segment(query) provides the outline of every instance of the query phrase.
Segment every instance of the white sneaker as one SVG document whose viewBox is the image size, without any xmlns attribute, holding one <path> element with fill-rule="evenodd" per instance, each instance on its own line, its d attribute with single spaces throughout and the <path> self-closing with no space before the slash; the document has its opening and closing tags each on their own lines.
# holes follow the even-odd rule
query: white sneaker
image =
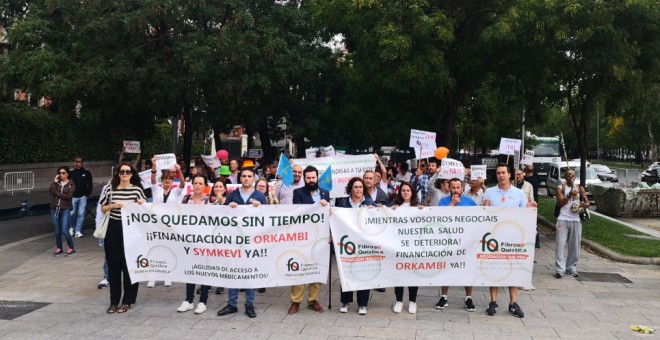
<svg viewBox="0 0 660 340">
<path fill-rule="evenodd" d="M 154 288 L 155 286 L 155 281 L 149 281 L 147 285 L 148 288 Z"/>
<path fill-rule="evenodd" d="M 194 309 L 194 305 L 193 304 L 188 302 L 189 301 L 183 301 L 179 307 L 177 309 L 178 312 L 185 312 Z"/>
<path fill-rule="evenodd" d="M 83 238 L 84 235 L 80 232 L 76 232 L 75 235 L 76 238 Z"/>
<path fill-rule="evenodd" d="M 358 314 L 361 315 L 366 315 L 367 313 L 367 307 L 365 306 L 360 306 L 358 310 Z"/>
<path fill-rule="evenodd" d="M 401 313 L 403 307 L 403 303 L 399 301 L 397 301 L 393 306 L 393 312 L 398 314 Z"/>
<path fill-rule="evenodd" d="M 535 290 L 535 286 L 531 285 L 529 286 L 523 287 L 519 287 L 522 289 L 520 290 L 527 291 Z"/>
<path fill-rule="evenodd" d="M 108 283 L 107 279 L 104 279 L 100 281 L 97 287 L 99 289 L 103 289 L 109 287 L 109 281 Z"/>
<path fill-rule="evenodd" d="M 339 310 L 340 313 L 347 313 L 349 309 L 349 304 L 342 304 L 342 305 Z"/>
<path fill-rule="evenodd" d="M 164 286 L 167 287 L 171 287 L 172 283 L 172 281 L 164 281 Z"/>
<path fill-rule="evenodd" d="M 207 309 L 205 303 L 200 302 L 194 312 L 196 314 L 200 314 L 204 313 Z"/>
<path fill-rule="evenodd" d="M 74 228 L 69 228 L 69 234 L 72 236 L 74 236 Z"/>
<path fill-rule="evenodd" d="M 409 305 L 408 310 L 409 314 L 416 314 L 417 308 L 416 302 L 410 302 Z"/>
</svg>

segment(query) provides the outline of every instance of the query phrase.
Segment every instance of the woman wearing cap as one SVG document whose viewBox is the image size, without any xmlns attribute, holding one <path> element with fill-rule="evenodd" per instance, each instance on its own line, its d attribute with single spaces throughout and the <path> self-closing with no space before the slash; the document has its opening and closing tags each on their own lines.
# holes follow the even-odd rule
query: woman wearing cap
<svg viewBox="0 0 660 340">
<path fill-rule="evenodd" d="M 72 235 L 66 229 L 70 224 L 70 218 L 72 206 L 72 198 L 75 191 L 75 184 L 70 178 L 70 172 L 68 167 L 64 166 L 60 166 L 54 180 L 50 187 L 51 202 L 50 206 L 51 214 L 51 218 L 55 229 L 56 249 L 53 255 L 58 256 L 63 254 L 63 247 L 61 238 L 64 233 L 68 248 L 65 255 L 71 255 L 75 253 Z"/>
<path fill-rule="evenodd" d="M 179 164 L 175 164 L 174 172 L 170 170 L 161 170 L 161 185 L 158 185 L 157 180 L 157 166 L 156 157 L 152 157 L 151 180 L 151 189 L 153 197 L 153 203 L 178 203 L 180 196 L 185 185 L 183 181 L 179 181 L 179 185 L 173 186 L 175 174 L 176 173 L 180 179 L 184 177 Z M 149 281 L 146 287 L 151 288 L 155 287 L 155 281 Z M 163 286 L 167 287 L 171 286 L 171 281 L 165 281 Z"/>
</svg>

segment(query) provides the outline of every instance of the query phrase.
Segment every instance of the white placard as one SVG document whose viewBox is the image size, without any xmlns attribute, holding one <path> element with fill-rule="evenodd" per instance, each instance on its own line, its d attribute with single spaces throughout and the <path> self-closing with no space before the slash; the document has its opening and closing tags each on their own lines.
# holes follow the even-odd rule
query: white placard
<svg viewBox="0 0 660 340">
<path fill-rule="evenodd" d="M 221 163 L 215 155 L 200 155 L 203 160 L 208 167 L 213 168 L 215 169 L 220 167 L 221 165 Z"/>
<path fill-rule="evenodd" d="M 516 152 L 516 150 L 520 150 L 521 142 L 523 142 L 519 139 L 501 138 L 499 149 L 499 154 L 504 155 L 514 155 Z"/>
<path fill-rule="evenodd" d="M 251 158 L 261 158 L 263 157 L 263 153 L 262 149 L 249 149 L 248 152 L 248 157 Z"/>
<path fill-rule="evenodd" d="M 333 187 L 329 194 L 331 198 L 342 197 L 347 197 L 345 190 L 346 186 L 349 180 L 354 177 L 362 177 L 365 171 L 375 169 L 376 161 L 373 154 L 367 154 L 363 155 L 346 155 L 331 157 L 296 159 L 291 160 L 292 164 L 300 165 L 303 169 L 310 164 L 318 169 L 320 178 L 325 170 L 331 165 Z"/>
<path fill-rule="evenodd" d="M 335 155 L 335 150 L 333 146 L 331 144 L 330 146 L 324 147 L 322 149 L 322 157 L 334 157 Z"/>
<path fill-rule="evenodd" d="M 521 165 L 529 165 L 533 164 L 534 152 L 533 150 L 525 150 L 525 153 L 521 161 L 520 162 Z"/>
<path fill-rule="evenodd" d="M 442 159 L 441 164 L 441 170 L 438 178 L 445 179 L 450 179 L 457 178 L 464 181 L 465 175 L 465 169 L 463 165 L 460 161 L 446 157 Z"/>
<path fill-rule="evenodd" d="M 536 232 L 536 208 L 440 207 L 429 207 L 424 209 L 400 207 L 395 210 L 387 208 L 333 208 L 330 222 L 342 289 L 348 291 L 398 286 L 473 286 L 477 287 L 500 286 L 524 287 L 531 285 L 534 255 L 534 243 Z"/>
<path fill-rule="evenodd" d="M 479 176 L 480 177 L 485 181 L 487 177 L 487 165 L 471 165 L 471 176 L 470 180 L 477 180 Z"/>
<path fill-rule="evenodd" d="M 306 149 L 306 158 L 316 158 L 317 153 L 319 149 L 317 148 L 309 148 L 311 149 Z"/>
<path fill-rule="evenodd" d="M 138 141 L 123 141 L 124 154 L 125 153 L 141 153 L 141 149 L 140 142 Z"/>
<path fill-rule="evenodd" d="M 151 181 L 151 169 L 143 171 L 142 171 L 138 173 L 141 181 L 141 183 L 144 189 L 150 188 L 152 184 Z M 160 182 L 161 170 L 159 169 L 158 168 L 156 173 L 157 179 L 157 183 Z"/>
<path fill-rule="evenodd" d="M 420 130 L 411 129 L 409 144 L 410 147 L 414 148 L 415 152 L 416 159 L 429 158 L 434 156 L 435 149 L 437 148 L 436 143 L 436 133 Z"/>
<path fill-rule="evenodd" d="M 163 280 L 233 288 L 279 287 L 327 281 L 330 251 L 329 238 L 329 208 L 318 205 L 263 205 L 256 207 L 245 205 L 234 208 L 226 206 L 162 203 L 129 204 L 122 208 L 122 219 L 126 227 L 123 234 L 128 271 L 132 282 Z"/>
<path fill-rule="evenodd" d="M 167 154 L 163 154 L 155 155 L 156 159 L 156 163 L 157 169 L 170 170 L 174 169 L 174 168 L 176 164 L 176 158 L 175 154 L 171 153 Z"/>
</svg>

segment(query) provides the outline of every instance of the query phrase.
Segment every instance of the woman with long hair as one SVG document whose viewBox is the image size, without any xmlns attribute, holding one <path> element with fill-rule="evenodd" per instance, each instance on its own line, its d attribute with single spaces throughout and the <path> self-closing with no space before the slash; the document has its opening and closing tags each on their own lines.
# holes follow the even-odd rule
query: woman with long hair
<svg viewBox="0 0 660 340">
<path fill-rule="evenodd" d="M 121 218 L 121 210 L 124 205 L 135 202 L 142 204 L 146 199 L 137 170 L 130 163 L 122 163 L 113 175 L 111 181 L 111 187 L 101 201 L 101 212 L 110 214 L 109 222 L 104 242 L 105 253 L 108 265 L 110 288 L 110 306 L 106 312 L 110 314 L 127 312 L 136 301 L 139 283 L 131 283 L 125 257 L 123 238 L 123 226 Z M 120 308 L 119 303 L 122 296 L 122 286 L 123 288 L 123 300 Z"/>
<path fill-rule="evenodd" d="M 68 167 L 64 166 L 60 166 L 54 180 L 50 187 L 51 202 L 50 206 L 51 212 L 51 218 L 54 226 L 56 242 L 56 249 L 53 255 L 58 256 L 63 254 L 62 234 L 64 234 L 68 248 L 65 255 L 70 255 L 75 254 L 74 246 L 72 236 L 66 229 L 70 224 L 70 220 L 72 205 L 72 198 L 75 191 L 75 183 L 70 178 L 70 171 Z"/>
<path fill-rule="evenodd" d="M 346 188 L 346 193 L 350 196 L 345 199 L 338 201 L 336 204 L 337 207 L 350 208 L 371 207 L 375 207 L 376 205 L 368 195 L 365 196 L 365 189 L 364 182 L 360 177 L 355 177 L 348 181 Z M 358 315 L 367 315 L 367 307 L 369 298 L 370 290 L 357 290 Z M 345 292 L 341 291 L 341 302 L 340 313 L 347 313 L 351 302 L 353 302 L 353 291 Z"/>
<path fill-rule="evenodd" d="M 393 201 L 392 209 L 396 209 L 400 207 L 404 208 L 416 207 L 423 208 L 423 206 L 418 205 L 418 199 L 412 184 L 408 182 L 402 182 L 399 187 L 399 189 Z M 401 313 L 403 306 L 403 301 L 404 287 L 395 287 L 395 296 L 396 300 L 393 306 L 393 310 L 396 314 Z M 415 314 L 417 309 L 416 302 L 418 287 L 408 287 L 409 301 L 408 312 L 411 314 Z"/>
<path fill-rule="evenodd" d="M 228 193 L 227 190 L 225 180 L 222 178 L 217 178 L 214 182 L 210 198 L 210 204 L 219 205 L 224 205 Z"/>
<path fill-rule="evenodd" d="M 201 174 L 196 174 L 192 179 L 193 189 L 193 193 L 189 195 L 185 195 L 182 201 L 182 204 L 209 204 L 210 198 L 203 193 L 207 185 L 206 177 Z M 195 283 L 186 283 L 186 298 L 177 309 L 178 312 L 185 312 L 193 309 L 194 307 L 193 300 L 194 302 L 195 287 Z M 206 285 L 201 285 L 200 298 L 198 306 L 195 310 L 195 314 L 201 314 L 205 312 L 207 308 L 206 306 L 208 298 L 208 293 L 211 287 Z"/>
</svg>

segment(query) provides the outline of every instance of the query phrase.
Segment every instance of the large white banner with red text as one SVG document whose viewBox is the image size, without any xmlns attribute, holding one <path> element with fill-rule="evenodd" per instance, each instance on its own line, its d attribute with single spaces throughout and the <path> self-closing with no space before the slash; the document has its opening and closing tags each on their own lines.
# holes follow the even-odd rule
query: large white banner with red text
<svg viewBox="0 0 660 340">
<path fill-rule="evenodd" d="M 146 203 L 141 205 L 131 204 L 122 208 L 123 235 L 127 264 L 132 282 L 159 280 L 193 283 L 232 288 L 253 288 L 287 286 L 327 281 L 330 251 L 329 238 L 329 208 L 318 205 L 263 205 L 256 207 L 249 205 L 236 207 L 209 205 L 157 204 Z"/>
<path fill-rule="evenodd" d="M 333 208 L 330 220 L 342 289 L 346 291 L 397 286 L 531 286 L 535 247 L 536 219 L 536 208 L 454 207 L 428 207 L 421 209 L 414 207 L 400 207 L 395 210 L 387 208 Z"/>
</svg>

